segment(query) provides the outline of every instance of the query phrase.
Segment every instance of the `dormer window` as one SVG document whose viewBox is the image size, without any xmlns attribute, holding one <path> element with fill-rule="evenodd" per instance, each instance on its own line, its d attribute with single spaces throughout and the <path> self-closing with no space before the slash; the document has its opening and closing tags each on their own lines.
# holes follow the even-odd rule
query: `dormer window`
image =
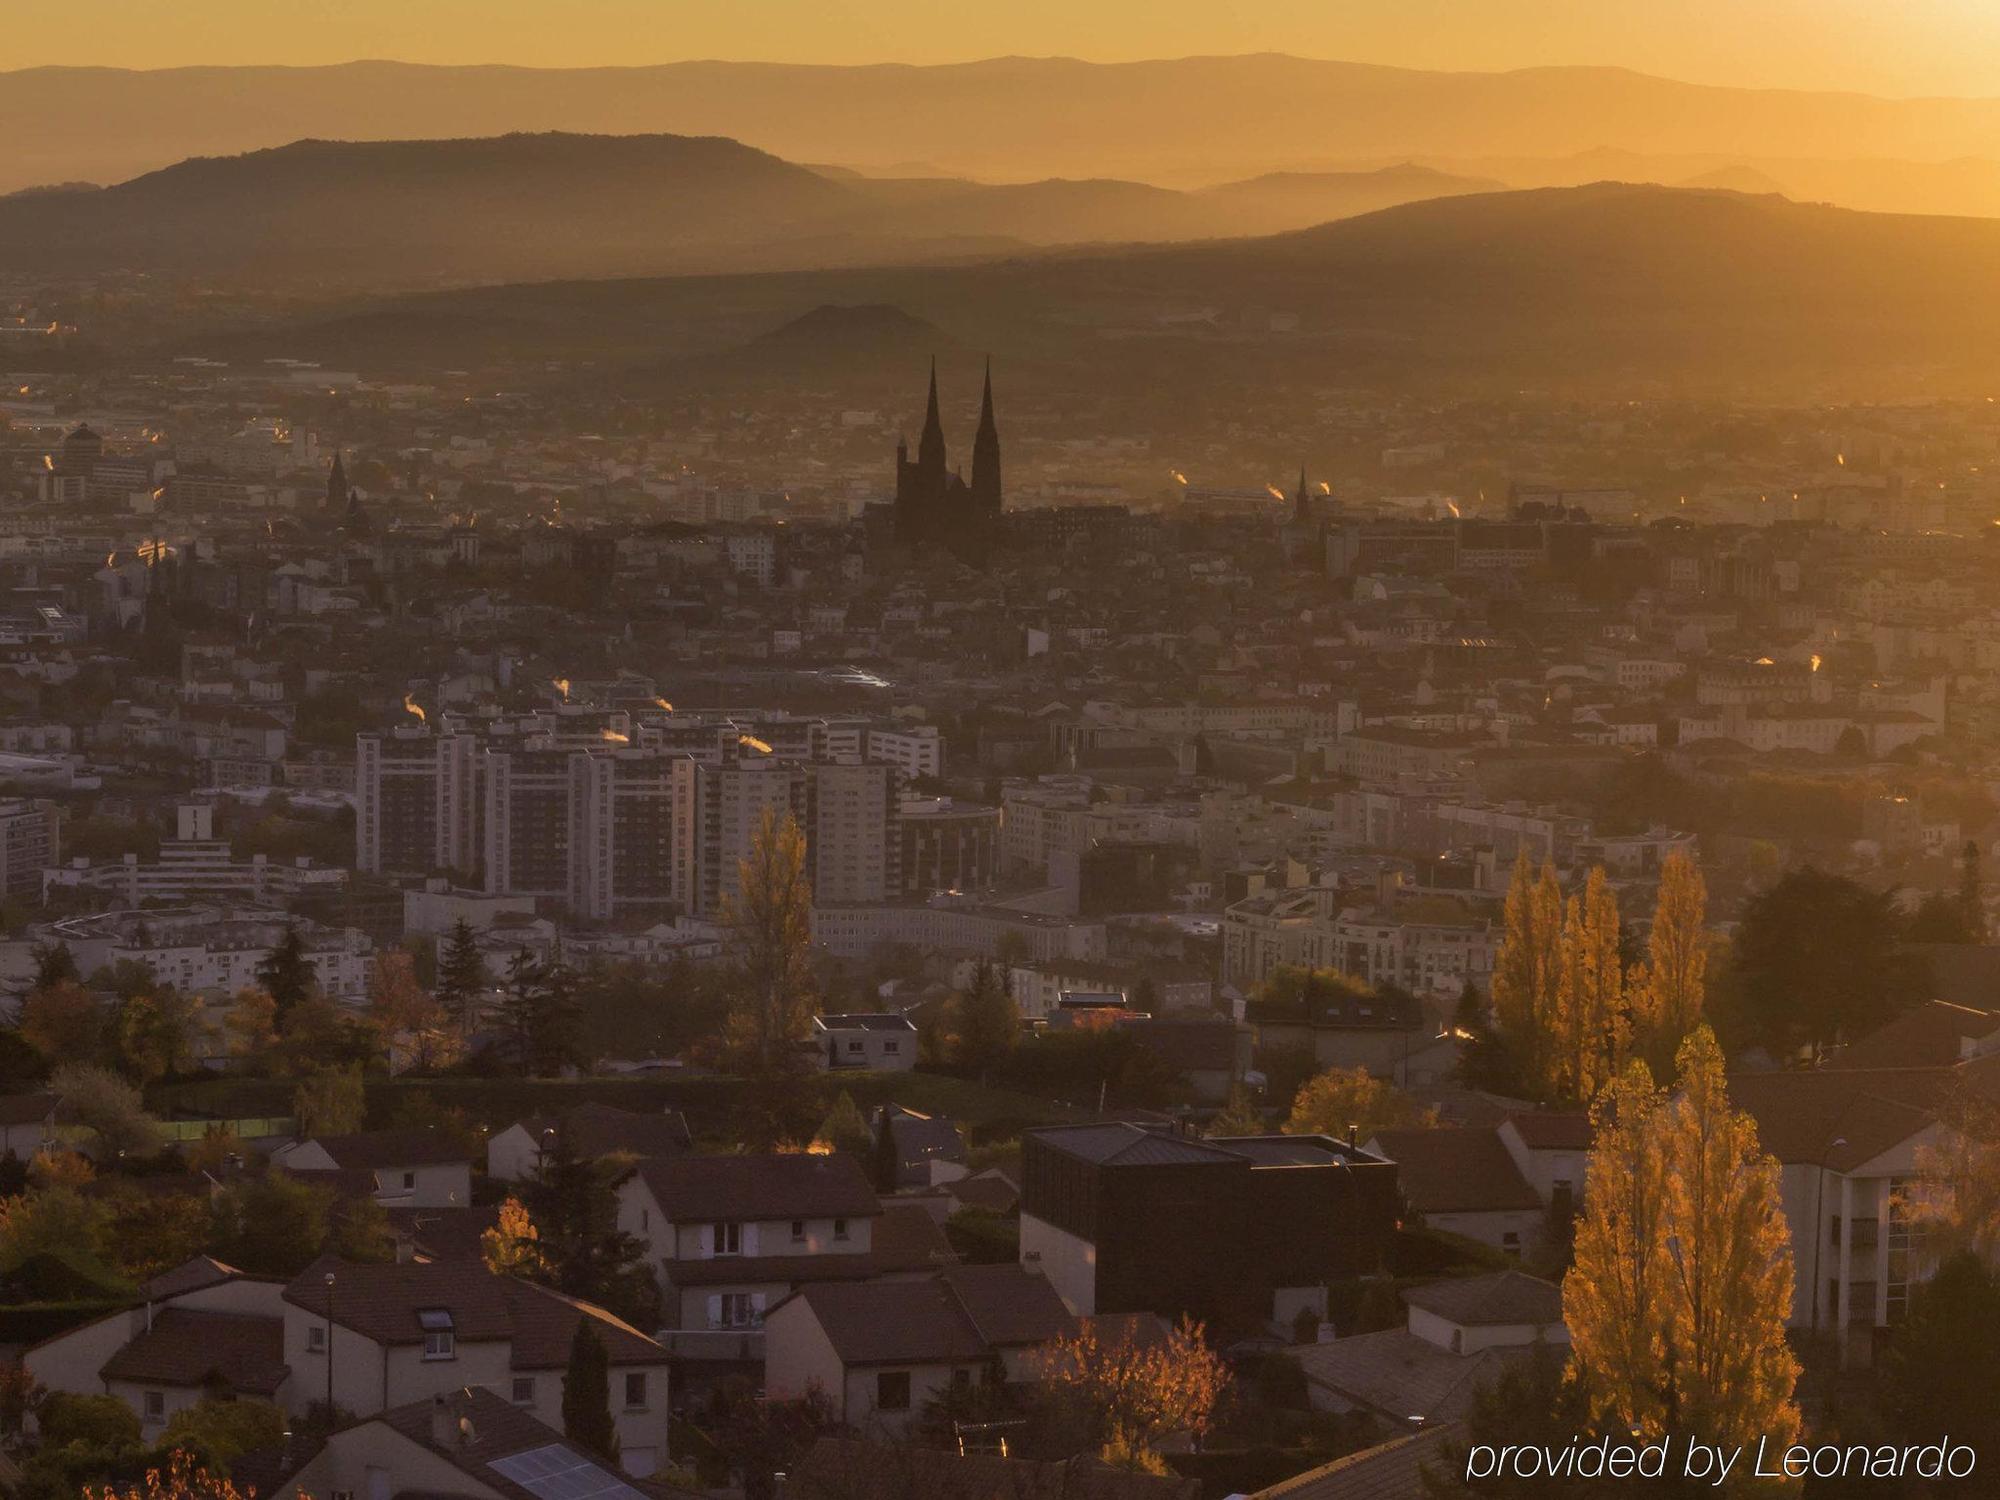
<svg viewBox="0 0 2000 1500">
<path fill-rule="evenodd" d="M 426 1361 L 455 1359 L 455 1322 L 449 1309 L 425 1309 L 418 1312 L 418 1320 L 424 1336 L 423 1357 Z"/>
</svg>

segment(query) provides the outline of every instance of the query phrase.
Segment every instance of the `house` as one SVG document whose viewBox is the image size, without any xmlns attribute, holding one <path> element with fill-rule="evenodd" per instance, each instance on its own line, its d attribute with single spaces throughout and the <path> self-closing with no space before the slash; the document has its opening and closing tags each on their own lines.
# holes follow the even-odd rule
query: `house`
<svg viewBox="0 0 2000 1500">
<path fill-rule="evenodd" d="M 686 1333 L 737 1332 L 760 1328 L 765 1312 L 800 1285 L 823 1281 L 928 1275 L 953 1258 L 936 1222 L 919 1207 L 885 1207 L 857 1162 L 847 1155 L 692 1155 L 640 1162 L 618 1183 L 618 1228 L 644 1240 L 663 1289 L 663 1326 Z"/>
<path fill-rule="evenodd" d="M 38 1092 L 0 1096 L 0 1154 L 11 1154 L 24 1162 L 56 1142 L 59 1099 L 54 1093 Z"/>
<path fill-rule="evenodd" d="M 1497 1127 L 1498 1139 L 1544 1207 L 1572 1209 L 1581 1201 L 1592 1137 L 1589 1116 L 1581 1111 L 1517 1111 L 1507 1116 Z"/>
<path fill-rule="evenodd" d="M 1104 1465 L 1089 1457 L 1054 1462 L 1025 1460 L 992 1454 L 956 1452 L 848 1437 L 823 1436 L 786 1477 L 778 1492 L 778 1500 L 1197 1500 L 1201 1488 L 1198 1479 L 1145 1474 Z"/>
<path fill-rule="evenodd" d="M 299 1411 L 331 1389 L 335 1404 L 364 1417 L 470 1386 L 484 1387 L 545 1423 L 560 1428 L 562 1383 L 578 1321 L 591 1319 L 607 1348 L 621 1460 L 629 1473 L 646 1475 L 666 1461 L 668 1424 L 668 1353 L 662 1346 L 604 1310 L 519 1279 L 495 1275 L 480 1264 L 461 1261 L 352 1264 L 323 1257 L 282 1289 L 283 1353 L 292 1372 L 291 1409 Z"/>
<path fill-rule="evenodd" d="M 917 1063 L 917 1028 L 904 1015 L 885 1013 L 855 1013 L 838 1015 L 815 1016 L 812 1021 L 812 1042 L 820 1067 L 832 1070 L 911 1070 Z"/>
<path fill-rule="evenodd" d="M 1380 1263 L 1396 1223 L 1396 1166 L 1349 1144 L 1318 1136 L 1252 1136 L 1202 1140 L 1165 1127 L 1112 1122 L 1031 1129 L 1023 1134 L 1020 1247 L 1022 1264 L 1040 1269 L 1077 1314 L 1152 1311 L 1171 1318 L 1186 1314 L 1214 1324 L 1288 1324 L 1303 1309 L 1325 1316 L 1325 1286 L 1335 1278 L 1373 1271 Z"/>
<path fill-rule="evenodd" d="M 297 1440 L 278 1450 L 246 1455 L 231 1467 L 233 1478 L 272 1500 L 305 1500 L 309 1497 L 451 1496 L 453 1500 L 551 1500 L 560 1496 L 590 1496 L 594 1500 L 644 1500 L 663 1493 L 658 1487 L 643 1491 L 623 1482 L 604 1462 L 568 1441 L 557 1427 L 490 1390 L 472 1386 L 406 1403 L 337 1430 L 316 1446 Z"/>
<path fill-rule="evenodd" d="M 1035 1347 L 1074 1332 L 1076 1321 L 1042 1274 L 1011 1265 L 956 1266 L 922 1280 L 810 1284 L 780 1301 L 765 1316 L 765 1390 L 775 1399 L 796 1399 L 816 1385 L 827 1393 L 836 1419 L 863 1432 L 902 1436 L 930 1402 L 990 1380 L 1024 1381 L 1033 1377 L 1026 1357 Z"/>
<path fill-rule="evenodd" d="M 384 1130 L 334 1136 L 321 1136 L 290 1143 L 272 1152 L 271 1164 L 293 1173 L 340 1172 L 373 1174 L 375 1200 L 387 1207 L 439 1208 L 472 1204 L 470 1152 L 442 1132 L 427 1130 Z"/>
<path fill-rule="evenodd" d="M 930 1187 L 966 1176 L 964 1137 L 951 1121 L 888 1104 L 877 1112 L 874 1125 L 878 1135 L 885 1125 L 891 1131 L 896 1158 L 898 1187 Z"/>
<path fill-rule="evenodd" d="M 1368 1150 L 1397 1164 L 1403 1200 L 1409 1212 L 1427 1227 L 1463 1236 L 1517 1256 L 1531 1248 L 1548 1223 L 1545 1205 L 1511 1156 L 1497 1129 L 1439 1129 L 1399 1129 L 1380 1132 L 1367 1143 Z"/>
<path fill-rule="evenodd" d="M 1295 1351 L 1314 1408 L 1335 1411 L 1366 1411 L 1401 1427 L 1415 1417 L 1428 1425 L 1463 1419 L 1479 1389 L 1509 1367 L 1528 1358 L 1536 1347 L 1568 1344 L 1558 1286 L 1512 1270 L 1429 1284 L 1404 1292 L 1405 1326 L 1321 1342 Z"/>
<path fill-rule="evenodd" d="M 284 1354 L 283 1282 L 252 1276 L 206 1256 L 197 1257 L 143 1284 L 140 1305 L 110 1313 L 36 1343 L 22 1353 L 21 1365 L 43 1388 L 77 1394 L 115 1394 L 139 1416 L 144 1437 L 154 1439 L 175 1413 L 210 1395 L 251 1396 L 288 1405 L 293 1393 Z"/>
<path fill-rule="evenodd" d="M 1426 1472 L 1448 1473 L 1456 1447 L 1466 1441 L 1463 1424 L 1448 1423 L 1394 1438 L 1250 1493 L 1246 1500 L 1387 1500 L 1426 1493 Z"/>
<path fill-rule="evenodd" d="M 487 1174 L 496 1181 L 518 1182 L 533 1179 L 539 1172 L 543 1152 L 552 1132 L 558 1134 L 570 1153 L 583 1160 L 618 1155 L 645 1158 L 676 1155 L 691 1149 L 692 1139 L 684 1115 L 671 1109 L 654 1115 L 586 1101 L 555 1117 L 532 1117 L 518 1121 L 493 1134 L 487 1142 Z"/>
</svg>

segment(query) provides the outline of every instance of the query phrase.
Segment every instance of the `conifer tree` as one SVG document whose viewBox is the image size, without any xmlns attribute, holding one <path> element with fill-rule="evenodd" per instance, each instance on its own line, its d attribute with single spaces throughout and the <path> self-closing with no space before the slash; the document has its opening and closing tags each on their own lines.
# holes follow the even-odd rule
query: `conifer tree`
<svg viewBox="0 0 2000 1500">
<path fill-rule="evenodd" d="M 435 997 L 453 1024 L 462 1031 L 469 1026 L 473 1006 L 479 994 L 486 986 L 488 978 L 475 933 L 468 921 L 461 919 L 454 926 L 438 959 Z"/>
<path fill-rule="evenodd" d="M 309 998 L 318 988 L 317 971 L 306 951 L 303 938 L 296 927 L 288 924 L 278 942 L 258 965 L 256 973 L 259 984 L 275 1000 L 277 1016 L 281 1020 L 291 1008 Z"/>
<path fill-rule="evenodd" d="M 610 1408 L 610 1378 L 608 1352 L 591 1316 L 579 1317 L 563 1382 L 562 1409 L 564 1435 L 588 1452 L 615 1465 L 619 1457 L 619 1442 Z"/>
</svg>

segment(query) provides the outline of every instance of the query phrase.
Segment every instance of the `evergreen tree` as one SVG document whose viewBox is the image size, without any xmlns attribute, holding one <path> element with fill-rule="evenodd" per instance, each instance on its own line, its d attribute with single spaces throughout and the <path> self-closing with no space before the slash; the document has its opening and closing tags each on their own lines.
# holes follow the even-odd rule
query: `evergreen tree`
<svg viewBox="0 0 2000 1500">
<path fill-rule="evenodd" d="M 610 1167 L 577 1157 L 559 1130 L 545 1147 L 537 1176 L 523 1187 L 523 1203 L 538 1232 L 542 1271 L 537 1277 L 568 1295 L 599 1303 L 640 1326 L 657 1326 L 646 1322 L 656 1313 L 657 1289 L 645 1259 L 645 1243 L 617 1226 L 617 1204 Z"/>
<path fill-rule="evenodd" d="M 873 1148 L 873 1135 L 850 1094 L 844 1090 L 837 1098 L 833 1107 L 814 1135 L 814 1146 L 824 1146 L 831 1150 L 861 1157 Z"/>
<path fill-rule="evenodd" d="M 562 1411 L 564 1435 L 584 1450 L 614 1465 L 619 1460 L 619 1443 L 610 1406 L 610 1377 L 608 1352 L 591 1316 L 579 1317 L 563 1382 Z"/>
<path fill-rule="evenodd" d="M 552 1076 L 578 1058 L 581 1011 L 574 974 L 558 957 L 545 964 L 538 963 L 523 949 L 510 964 L 506 994 L 500 1006 L 500 1022 L 507 1035 L 511 1055 L 524 1076 Z"/>
<path fill-rule="evenodd" d="M 35 974 L 29 987 L 31 992 L 50 989 L 62 983 L 78 983 L 82 980 L 72 952 L 65 942 L 58 941 L 53 944 L 36 944 L 32 954 L 35 965 Z"/>
<path fill-rule="evenodd" d="M 278 942 L 258 965 L 256 972 L 260 986 L 275 1000 L 277 1016 L 282 1020 L 286 1012 L 315 993 L 318 982 L 317 972 L 307 953 L 302 935 L 295 926 L 288 924 Z"/>
<path fill-rule="evenodd" d="M 439 956 L 434 994 L 452 1024 L 462 1032 L 469 1028 L 477 997 L 486 987 L 488 978 L 475 933 L 469 922 L 461 918 L 454 926 Z"/>
<path fill-rule="evenodd" d="M 892 1122 L 897 1109 L 893 1103 L 885 1103 L 878 1112 L 874 1132 L 871 1176 L 877 1192 L 886 1194 L 896 1192 L 901 1184 L 901 1155 L 894 1138 Z"/>
<path fill-rule="evenodd" d="M 1020 1021 L 1018 1008 L 994 964 L 982 960 L 976 967 L 971 986 L 961 998 L 958 1008 L 959 1064 L 983 1079 L 1005 1058 L 1017 1039 Z"/>
</svg>

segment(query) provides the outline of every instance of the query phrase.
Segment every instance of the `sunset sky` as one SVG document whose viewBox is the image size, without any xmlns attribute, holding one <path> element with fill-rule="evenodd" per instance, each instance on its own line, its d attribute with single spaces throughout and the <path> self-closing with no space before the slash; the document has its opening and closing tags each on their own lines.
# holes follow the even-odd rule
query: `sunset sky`
<svg viewBox="0 0 2000 1500">
<path fill-rule="evenodd" d="M 834 63 L 955 61 L 1004 54 L 1064 54 L 1098 60 L 1264 51 L 1422 67 L 1482 70 L 1564 63 L 1617 64 L 1693 81 L 1756 86 L 1853 89 L 1890 94 L 2000 94 L 2000 4 L 1993 0 L 1306 0 L 1011 0 L 1001 6 L 931 0 L 286 0 L 11 0 L 0 42 L 0 65 L 90 64 L 150 68 L 200 64 L 317 63 L 376 57 L 439 63 L 492 62 L 563 66 L 659 62 L 701 57 Z"/>
</svg>

